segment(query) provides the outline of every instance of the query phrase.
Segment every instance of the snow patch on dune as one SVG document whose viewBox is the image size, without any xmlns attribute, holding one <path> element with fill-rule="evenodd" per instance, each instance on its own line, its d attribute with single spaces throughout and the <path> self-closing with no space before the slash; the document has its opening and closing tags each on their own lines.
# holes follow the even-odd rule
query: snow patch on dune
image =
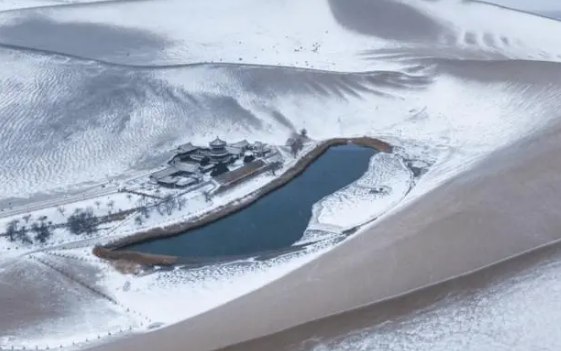
<svg viewBox="0 0 561 351">
<path fill-rule="evenodd" d="M 0 349 L 41 350 L 59 348 L 75 348 L 78 344 L 117 334 L 131 326 L 136 326 L 136 321 L 113 304 L 47 266 L 35 259 L 23 258 L 4 267 L 0 272 L 0 281 L 5 282 L 2 286 L 2 301 L 0 308 L 2 319 L 0 323 Z"/>
<path fill-rule="evenodd" d="M 198 268 L 189 268 L 177 267 L 171 271 L 165 270 L 156 271 L 145 276 L 133 277 L 111 270 L 106 271 L 101 283 L 119 300 L 132 309 L 142 312 L 157 323 L 168 325 L 187 319 L 216 307 L 259 288 L 287 274 L 298 267 L 312 260 L 328 250 L 339 240 L 333 239 L 320 242 L 309 246 L 304 250 L 263 261 L 253 259 L 238 261 Z M 106 264 L 100 261 L 100 265 Z"/>
<path fill-rule="evenodd" d="M 368 170 L 361 178 L 342 189 L 324 198 L 315 204 L 312 210 L 313 214 L 308 229 L 321 229 L 326 226 L 337 227 L 342 231 L 356 227 L 377 218 L 386 211 L 394 206 L 405 197 L 413 184 L 413 175 L 401 158 L 395 155 L 383 153 L 378 153 L 371 158 Z"/>
</svg>

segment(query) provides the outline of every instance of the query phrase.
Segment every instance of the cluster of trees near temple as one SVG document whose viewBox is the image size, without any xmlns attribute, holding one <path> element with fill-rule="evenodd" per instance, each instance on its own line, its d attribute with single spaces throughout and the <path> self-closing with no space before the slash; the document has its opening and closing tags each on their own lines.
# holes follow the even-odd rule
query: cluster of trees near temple
<svg viewBox="0 0 561 351">
<path fill-rule="evenodd" d="M 302 129 L 299 134 L 294 133 L 288 140 L 287 143 L 294 158 L 295 157 L 296 157 L 303 148 L 304 147 L 304 143 L 308 138 L 307 131 L 306 129 Z"/>
</svg>

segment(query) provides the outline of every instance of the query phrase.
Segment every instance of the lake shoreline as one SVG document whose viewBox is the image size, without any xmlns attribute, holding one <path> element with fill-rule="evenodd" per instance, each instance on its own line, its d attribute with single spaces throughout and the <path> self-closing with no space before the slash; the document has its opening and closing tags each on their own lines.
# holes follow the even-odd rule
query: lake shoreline
<svg viewBox="0 0 561 351">
<path fill-rule="evenodd" d="M 306 170 L 306 168 L 324 154 L 329 148 L 340 145 L 353 144 L 391 153 L 393 149 L 391 145 L 378 139 L 367 137 L 358 137 L 356 138 L 334 138 L 320 141 L 316 147 L 296 161 L 296 163 L 271 182 L 239 199 L 230 202 L 206 213 L 194 219 L 148 230 L 131 235 L 117 240 L 105 245 L 95 247 L 92 252 L 98 258 L 115 262 L 146 266 L 170 266 L 178 263 L 179 256 L 158 255 L 118 249 L 144 242 L 180 235 L 186 232 L 206 225 L 242 210 L 273 191 L 283 186 Z"/>
</svg>

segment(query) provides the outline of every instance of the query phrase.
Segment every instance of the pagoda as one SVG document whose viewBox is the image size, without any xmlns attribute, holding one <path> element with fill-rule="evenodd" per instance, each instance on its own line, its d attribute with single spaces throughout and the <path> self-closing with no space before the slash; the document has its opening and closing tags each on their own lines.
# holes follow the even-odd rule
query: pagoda
<svg viewBox="0 0 561 351">
<path fill-rule="evenodd" d="M 227 144 L 226 142 L 217 137 L 217 138 L 210 142 L 209 145 L 210 148 L 208 154 L 209 159 L 210 157 L 210 162 L 214 164 L 223 163 L 228 163 L 231 161 L 232 157 L 230 153 L 226 148 Z"/>
</svg>

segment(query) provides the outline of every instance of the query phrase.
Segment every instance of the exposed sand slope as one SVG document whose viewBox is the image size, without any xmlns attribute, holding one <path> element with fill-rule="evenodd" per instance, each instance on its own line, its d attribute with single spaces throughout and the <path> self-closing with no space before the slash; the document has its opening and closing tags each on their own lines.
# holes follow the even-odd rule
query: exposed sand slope
<svg viewBox="0 0 561 351">
<path fill-rule="evenodd" d="M 451 350 L 474 351 L 507 351 L 556 350 L 561 343 L 561 337 L 557 332 L 561 314 L 557 313 L 561 303 L 561 290 L 558 283 L 561 275 L 561 244 L 558 242 L 488 268 L 390 300 L 295 327 L 280 333 L 222 349 L 224 351 L 259 351 L 263 350 L 286 351 L 354 351 L 358 350 L 411 351 L 446 351 Z"/>
</svg>

